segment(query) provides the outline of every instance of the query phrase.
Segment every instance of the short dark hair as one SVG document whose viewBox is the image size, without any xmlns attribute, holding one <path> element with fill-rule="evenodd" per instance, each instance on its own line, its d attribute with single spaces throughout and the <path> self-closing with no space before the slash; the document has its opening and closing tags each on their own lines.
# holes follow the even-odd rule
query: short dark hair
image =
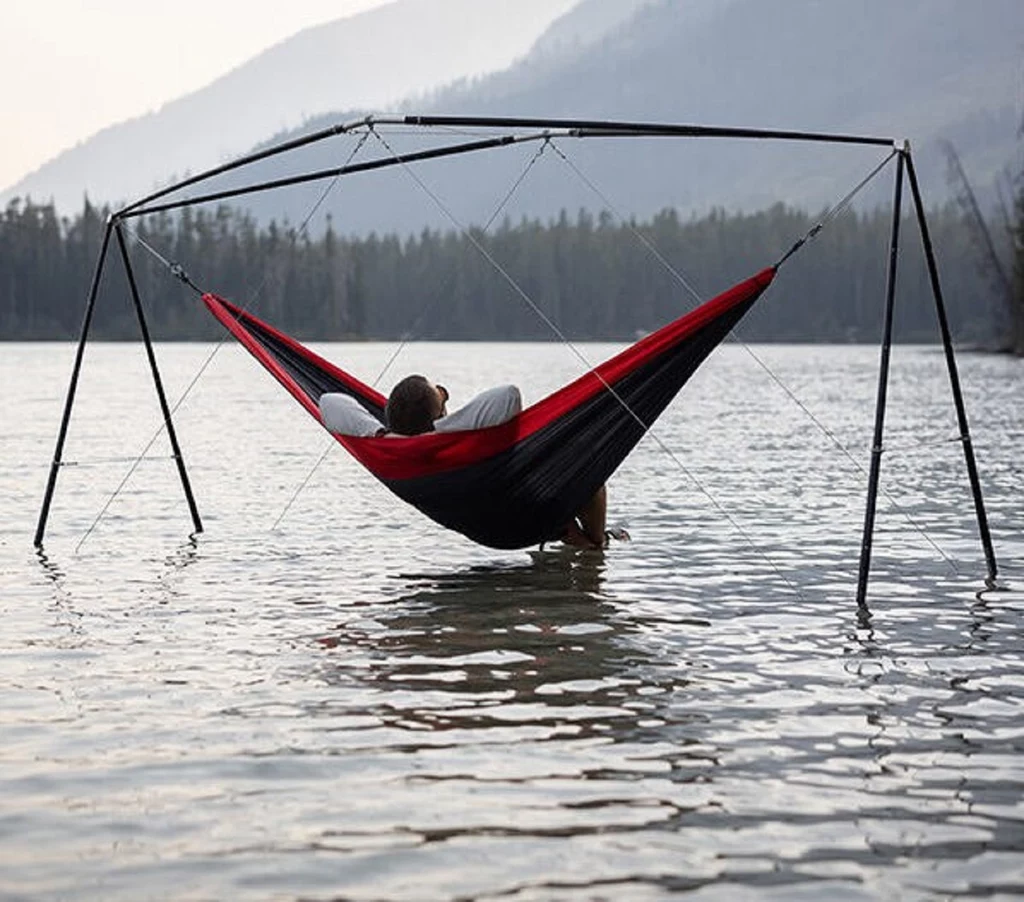
<svg viewBox="0 0 1024 902">
<path fill-rule="evenodd" d="M 432 384 L 423 375 L 410 375 L 401 380 L 393 389 L 387 402 L 385 414 L 389 430 L 398 434 L 410 436 L 433 431 L 434 411 L 436 396 Z"/>
</svg>

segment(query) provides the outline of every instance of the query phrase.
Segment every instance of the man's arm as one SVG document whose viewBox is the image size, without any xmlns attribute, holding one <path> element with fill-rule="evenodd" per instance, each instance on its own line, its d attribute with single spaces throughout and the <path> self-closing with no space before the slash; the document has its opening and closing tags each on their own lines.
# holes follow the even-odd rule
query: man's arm
<svg viewBox="0 0 1024 902">
<path fill-rule="evenodd" d="M 384 426 L 353 397 L 342 393 L 324 393 L 319 399 L 319 407 L 323 423 L 330 432 L 349 436 L 364 437 L 375 436 L 383 430 Z"/>
<path fill-rule="evenodd" d="M 511 419 L 520 413 L 522 409 L 521 395 L 516 385 L 502 385 L 486 390 L 458 410 L 434 422 L 435 431 L 448 432 L 478 429 L 501 424 Z"/>
</svg>

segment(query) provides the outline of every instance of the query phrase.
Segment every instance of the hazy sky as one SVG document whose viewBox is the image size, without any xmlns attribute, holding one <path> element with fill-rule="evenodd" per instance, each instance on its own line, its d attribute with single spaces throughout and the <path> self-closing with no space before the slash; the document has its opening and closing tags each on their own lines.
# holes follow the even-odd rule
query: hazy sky
<svg viewBox="0 0 1024 902">
<path fill-rule="evenodd" d="M 205 84 L 259 52 L 302 29 L 382 4 L 388 0 L 174 0 L 170 4 L 133 0 L 0 0 L 0 115 L 4 124 L 0 153 L 0 188 L 6 187 L 47 160 L 105 126 L 148 111 Z"/>
</svg>

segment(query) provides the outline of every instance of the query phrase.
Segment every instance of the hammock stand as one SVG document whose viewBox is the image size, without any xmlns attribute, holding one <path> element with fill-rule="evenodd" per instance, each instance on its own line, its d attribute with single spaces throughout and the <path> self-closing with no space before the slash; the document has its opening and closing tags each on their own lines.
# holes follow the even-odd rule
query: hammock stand
<svg viewBox="0 0 1024 902">
<path fill-rule="evenodd" d="M 858 578 L 857 603 L 865 607 L 873 537 L 885 417 L 904 179 L 908 179 L 926 260 L 982 545 L 986 561 L 989 585 L 995 585 L 997 569 L 937 267 L 909 142 L 870 136 L 691 125 L 532 118 L 413 116 L 385 118 L 372 116 L 330 127 L 243 157 L 173 184 L 127 205 L 108 218 L 88 295 L 76 355 L 34 541 L 36 548 L 42 548 L 48 516 L 55 488 L 97 295 L 112 236 L 116 239 L 164 420 L 195 533 L 203 529 L 166 398 L 125 239 L 123 225 L 135 217 L 358 172 L 486 150 L 522 142 L 558 138 L 620 138 L 637 137 L 716 138 L 866 145 L 890 148 L 897 159 L 877 397 Z M 370 132 L 378 125 L 495 130 L 498 134 L 414 152 L 232 188 L 172 201 L 163 200 L 171 194 L 259 161 L 346 133 Z M 198 293 L 202 293 L 176 263 L 170 270 Z M 766 285 L 774 274 L 774 267 L 762 273 Z M 508 133 L 513 129 L 528 129 L 526 134 Z M 745 304 L 754 302 L 764 285 Z M 789 253 L 801 246 L 806 239 L 799 241 Z"/>
</svg>

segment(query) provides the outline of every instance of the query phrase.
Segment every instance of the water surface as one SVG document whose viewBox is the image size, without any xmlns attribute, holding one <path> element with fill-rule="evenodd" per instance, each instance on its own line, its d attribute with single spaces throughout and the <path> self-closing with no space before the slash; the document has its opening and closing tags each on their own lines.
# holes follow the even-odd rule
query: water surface
<svg viewBox="0 0 1024 902">
<path fill-rule="evenodd" d="M 306 415 L 237 347 L 221 349 L 175 417 L 206 531 L 190 540 L 188 511 L 163 437 L 114 494 L 159 425 L 159 410 L 139 345 L 90 345 L 43 553 L 30 547 L 74 350 L 66 344 L 0 347 L 0 617 L 0 899 L 652 899 L 686 892 L 696 899 L 933 899 L 1024 894 L 1024 478 L 1024 367 L 1007 358 L 962 354 L 964 386 L 1005 591 L 989 591 L 941 354 L 930 348 L 896 348 L 869 607 L 854 603 L 878 350 L 859 347 L 759 347 L 752 349 L 818 419 L 815 424 L 741 347 L 721 348 L 609 483 L 611 519 L 628 527 L 635 540 L 600 554 L 489 551 L 442 530 L 388 494 L 338 447 L 316 466 L 329 442 Z M 539 345 L 415 345 L 381 383 L 385 390 L 405 371 L 424 371 L 453 389 L 453 404 L 496 381 L 517 381 L 529 402 L 574 375 L 580 366 L 564 347 Z M 177 399 L 210 354 L 210 345 L 159 346 L 169 396 Z M 319 348 L 372 383 L 393 347 L 370 344 Z M 596 361 L 613 346 L 583 346 Z"/>
</svg>

